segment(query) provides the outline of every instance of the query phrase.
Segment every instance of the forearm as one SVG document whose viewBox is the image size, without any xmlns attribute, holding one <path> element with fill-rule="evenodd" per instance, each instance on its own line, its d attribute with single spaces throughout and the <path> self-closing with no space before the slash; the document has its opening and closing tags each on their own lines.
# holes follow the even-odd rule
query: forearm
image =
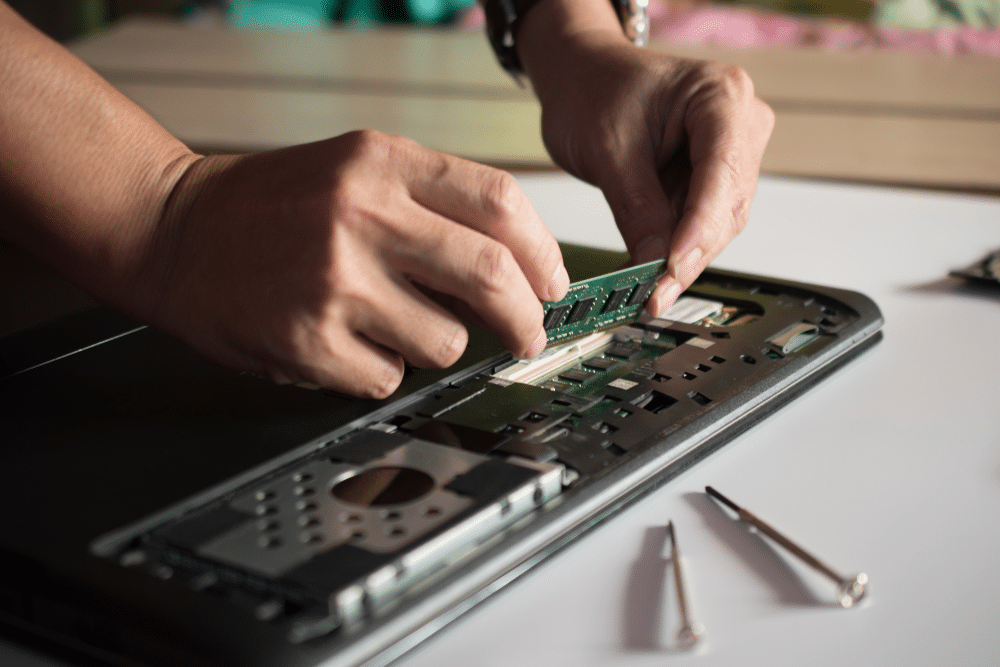
<svg viewBox="0 0 1000 667">
<path fill-rule="evenodd" d="M 147 263 L 162 211 L 176 181 L 198 157 L 124 96 L 73 55 L 32 28 L 4 4 L 0 3 L 0 144 L 0 233 L 33 253 L 99 297 L 127 308 L 132 304 L 122 303 L 124 283 L 134 285 Z"/>
</svg>

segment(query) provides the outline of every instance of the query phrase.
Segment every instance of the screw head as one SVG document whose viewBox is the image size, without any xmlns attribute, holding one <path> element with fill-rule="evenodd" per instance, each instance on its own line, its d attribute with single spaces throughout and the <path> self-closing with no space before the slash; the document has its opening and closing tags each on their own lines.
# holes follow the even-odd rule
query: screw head
<svg viewBox="0 0 1000 667">
<path fill-rule="evenodd" d="M 699 623 L 693 623 L 695 624 L 682 626 L 678 631 L 677 636 L 677 643 L 679 648 L 686 651 L 695 648 L 701 642 L 705 635 L 704 627 Z"/>
<path fill-rule="evenodd" d="M 868 577 L 865 573 L 858 573 L 849 578 L 844 579 L 840 584 L 838 592 L 840 605 L 845 608 L 850 608 L 860 601 L 865 595 L 867 591 Z"/>
</svg>

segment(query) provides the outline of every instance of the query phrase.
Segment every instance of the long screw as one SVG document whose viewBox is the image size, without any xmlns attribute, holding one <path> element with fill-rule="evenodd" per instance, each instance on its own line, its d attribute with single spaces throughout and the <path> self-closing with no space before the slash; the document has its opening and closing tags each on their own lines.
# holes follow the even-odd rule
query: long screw
<svg viewBox="0 0 1000 667">
<path fill-rule="evenodd" d="M 672 521 L 667 524 L 667 530 L 671 543 L 671 555 L 678 600 L 682 623 L 677 634 L 677 641 L 680 648 L 684 650 L 691 650 L 701 641 L 705 633 L 702 625 L 692 620 L 686 591 L 679 550 L 676 539 Z"/>
<path fill-rule="evenodd" d="M 864 572 L 848 576 L 842 576 L 747 510 L 740 507 L 708 485 L 705 490 L 710 495 L 737 513 L 741 521 L 755 528 L 769 537 L 808 565 L 836 583 L 838 587 L 838 600 L 842 607 L 849 608 L 853 606 L 863 598 L 867 592 L 868 578 Z"/>
</svg>

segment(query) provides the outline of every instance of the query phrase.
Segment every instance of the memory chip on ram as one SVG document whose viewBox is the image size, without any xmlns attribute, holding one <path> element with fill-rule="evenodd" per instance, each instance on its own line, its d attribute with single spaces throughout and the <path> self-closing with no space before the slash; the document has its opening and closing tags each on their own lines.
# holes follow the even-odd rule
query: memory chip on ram
<svg viewBox="0 0 1000 667">
<path fill-rule="evenodd" d="M 656 284 L 656 280 L 666 268 L 665 259 L 647 263 L 571 284 L 567 294 L 561 301 L 544 303 L 544 323 L 549 345 L 560 343 L 603 329 L 634 321 L 637 317 Z"/>
</svg>

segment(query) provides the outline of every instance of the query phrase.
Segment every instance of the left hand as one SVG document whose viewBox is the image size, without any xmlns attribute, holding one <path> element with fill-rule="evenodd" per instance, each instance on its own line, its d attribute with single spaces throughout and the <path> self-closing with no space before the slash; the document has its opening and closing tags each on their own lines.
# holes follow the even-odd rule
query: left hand
<svg viewBox="0 0 1000 667">
<path fill-rule="evenodd" d="M 625 39 L 612 13 L 610 27 L 544 14 L 551 11 L 569 13 L 588 3 L 559 9 L 560 0 L 546 0 L 531 10 L 518 34 L 519 52 L 542 106 L 542 136 L 553 159 L 567 171 L 603 189 L 634 263 L 667 257 L 668 269 L 646 307 L 655 316 L 667 308 L 746 225 L 763 155 L 775 121 L 772 110 L 756 96 L 749 76 L 740 68 L 719 63 L 686 59 L 638 48 Z M 547 22 L 547 38 L 531 33 Z"/>
</svg>

